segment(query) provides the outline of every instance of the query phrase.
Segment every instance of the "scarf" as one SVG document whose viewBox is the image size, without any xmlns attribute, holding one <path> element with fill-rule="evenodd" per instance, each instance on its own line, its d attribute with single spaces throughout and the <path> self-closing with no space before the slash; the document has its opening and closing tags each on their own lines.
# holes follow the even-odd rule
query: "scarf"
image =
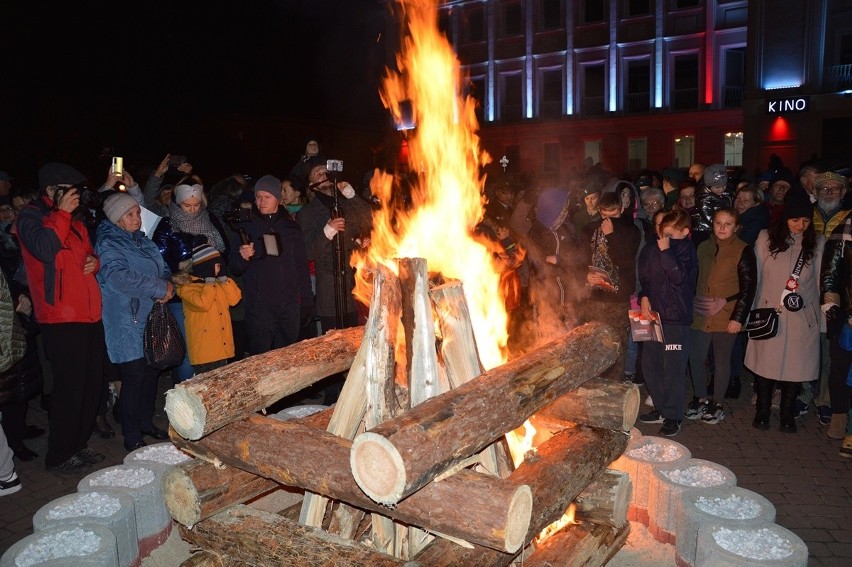
<svg viewBox="0 0 852 567">
<path fill-rule="evenodd" d="M 193 214 L 188 213 L 177 204 L 173 202 L 169 204 L 169 216 L 173 230 L 186 233 L 206 236 L 209 244 L 213 246 L 222 254 L 225 250 L 225 245 L 221 235 L 217 229 L 213 225 L 208 212 L 205 207 L 201 207 L 197 213 Z"/>
</svg>

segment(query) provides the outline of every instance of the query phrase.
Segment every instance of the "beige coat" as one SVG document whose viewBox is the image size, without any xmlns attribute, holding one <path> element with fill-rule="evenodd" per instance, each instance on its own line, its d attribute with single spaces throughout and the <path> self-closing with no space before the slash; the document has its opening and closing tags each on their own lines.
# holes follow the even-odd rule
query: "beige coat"
<svg viewBox="0 0 852 567">
<path fill-rule="evenodd" d="M 775 337 L 765 340 L 749 340 L 745 357 L 745 366 L 754 373 L 762 377 L 786 382 L 806 382 L 819 378 L 820 336 L 819 271 L 824 242 L 823 237 L 818 237 L 814 257 L 803 266 L 799 281 L 799 294 L 803 297 L 804 308 L 794 313 L 781 308 L 779 330 Z M 757 263 L 757 288 L 753 308 L 776 307 L 781 303 L 782 292 L 793 270 L 801 249 L 801 237 L 796 237 L 794 244 L 774 257 L 770 255 L 767 230 L 761 230 L 754 247 Z"/>
</svg>

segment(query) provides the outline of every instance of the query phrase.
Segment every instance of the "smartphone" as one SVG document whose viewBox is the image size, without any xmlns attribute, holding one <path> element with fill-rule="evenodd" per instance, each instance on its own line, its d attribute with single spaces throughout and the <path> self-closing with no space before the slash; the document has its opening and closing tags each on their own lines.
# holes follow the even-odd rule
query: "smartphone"
<svg viewBox="0 0 852 567">
<path fill-rule="evenodd" d="M 123 158 L 117 156 L 112 158 L 112 172 L 115 177 L 123 177 Z"/>
<path fill-rule="evenodd" d="M 170 155 L 169 160 L 169 167 L 176 168 L 185 163 L 186 161 L 186 156 L 182 155 Z"/>
</svg>

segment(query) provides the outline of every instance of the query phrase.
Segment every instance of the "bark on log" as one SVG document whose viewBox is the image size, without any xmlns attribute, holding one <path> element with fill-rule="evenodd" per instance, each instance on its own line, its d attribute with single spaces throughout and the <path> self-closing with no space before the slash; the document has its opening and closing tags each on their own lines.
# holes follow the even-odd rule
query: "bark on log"
<svg viewBox="0 0 852 567">
<path fill-rule="evenodd" d="M 576 389 L 558 398 L 552 403 L 535 413 L 538 418 L 553 418 L 605 429 L 628 431 L 635 425 L 641 399 L 639 389 L 632 383 L 617 382 L 602 378 L 595 378 L 583 384 Z"/>
<path fill-rule="evenodd" d="M 627 473 L 611 469 L 607 469 L 578 495 L 574 502 L 576 506 L 576 518 L 590 523 L 607 525 L 619 529 L 628 523 L 627 516 L 632 494 L 632 484 Z"/>
<path fill-rule="evenodd" d="M 507 432 L 519 427 L 531 415 L 560 396 L 598 375 L 614 362 L 619 342 L 615 332 L 600 322 L 591 322 L 571 330 L 565 336 L 512 361 L 496 368 L 457 388 L 425 402 L 405 413 L 355 438 L 350 459 L 353 475 L 364 492 L 377 502 L 388 505 L 396 504 L 423 487 L 449 467 L 477 452 Z"/>
<path fill-rule="evenodd" d="M 524 461 L 509 477 L 510 481 L 530 486 L 533 497 L 533 508 L 529 531 L 525 542 L 529 542 L 546 527 L 561 517 L 575 498 L 614 460 L 623 453 L 629 436 L 621 432 L 592 428 L 579 425 L 558 433 L 526 455 Z"/>
<path fill-rule="evenodd" d="M 209 550 L 201 550 L 194 553 L 188 558 L 180 564 L 180 567 L 250 567 L 249 564 Z"/>
<path fill-rule="evenodd" d="M 330 375 L 344 371 L 350 367 L 363 337 L 363 326 L 349 329 L 336 330 L 317 338 L 308 339 L 283 348 L 247 358 L 203 374 L 177 385 L 166 393 L 165 409 L 171 424 L 179 435 L 195 441 L 230 422 L 263 409 L 290 394 L 297 392 Z"/>
<path fill-rule="evenodd" d="M 605 525 L 584 523 L 570 524 L 546 540 L 539 543 L 534 553 L 524 560 L 525 567 L 557 567 L 587 565 L 605 565 L 625 543 L 630 531 L 629 523 L 620 529 Z"/>
<path fill-rule="evenodd" d="M 515 482 L 464 470 L 440 482 L 435 482 L 391 509 L 375 503 L 360 490 L 349 472 L 347 464 L 352 442 L 313 428 L 289 421 L 284 422 L 262 416 L 253 415 L 222 428 L 199 441 L 192 442 L 179 437 L 173 441 L 180 448 L 187 448 L 192 454 L 212 454 L 225 464 L 272 479 L 281 484 L 298 487 L 413 525 L 485 546 L 511 550 L 518 550 L 528 530 L 532 497 L 529 487 Z"/>
<path fill-rule="evenodd" d="M 375 551 L 361 544 L 329 534 L 318 528 L 306 527 L 278 515 L 253 509 L 243 505 L 238 505 L 201 522 L 192 530 L 180 526 L 181 537 L 193 544 L 256 566 L 310 565 L 314 566 L 367 565 L 378 567 L 403 566 L 406 562 Z"/>
</svg>

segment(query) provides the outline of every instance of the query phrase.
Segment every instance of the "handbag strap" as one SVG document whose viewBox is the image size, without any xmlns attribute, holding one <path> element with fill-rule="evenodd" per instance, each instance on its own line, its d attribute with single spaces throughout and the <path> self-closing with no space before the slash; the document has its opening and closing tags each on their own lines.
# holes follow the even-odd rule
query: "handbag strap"
<svg viewBox="0 0 852 567">
<path fill-rule="evenodd" d="M 784 299 L 788 293 L 793 292 L 798 288 L 798 281 L 803 267 L 804 261 L 803 257 L 805 250 L 801 249 L 796 262 L 790 276 L 786 282 L 783 290 L 782 291 L 781 299 L 776 310 L 780 312 L 784 303 Z"/>
</svg>

